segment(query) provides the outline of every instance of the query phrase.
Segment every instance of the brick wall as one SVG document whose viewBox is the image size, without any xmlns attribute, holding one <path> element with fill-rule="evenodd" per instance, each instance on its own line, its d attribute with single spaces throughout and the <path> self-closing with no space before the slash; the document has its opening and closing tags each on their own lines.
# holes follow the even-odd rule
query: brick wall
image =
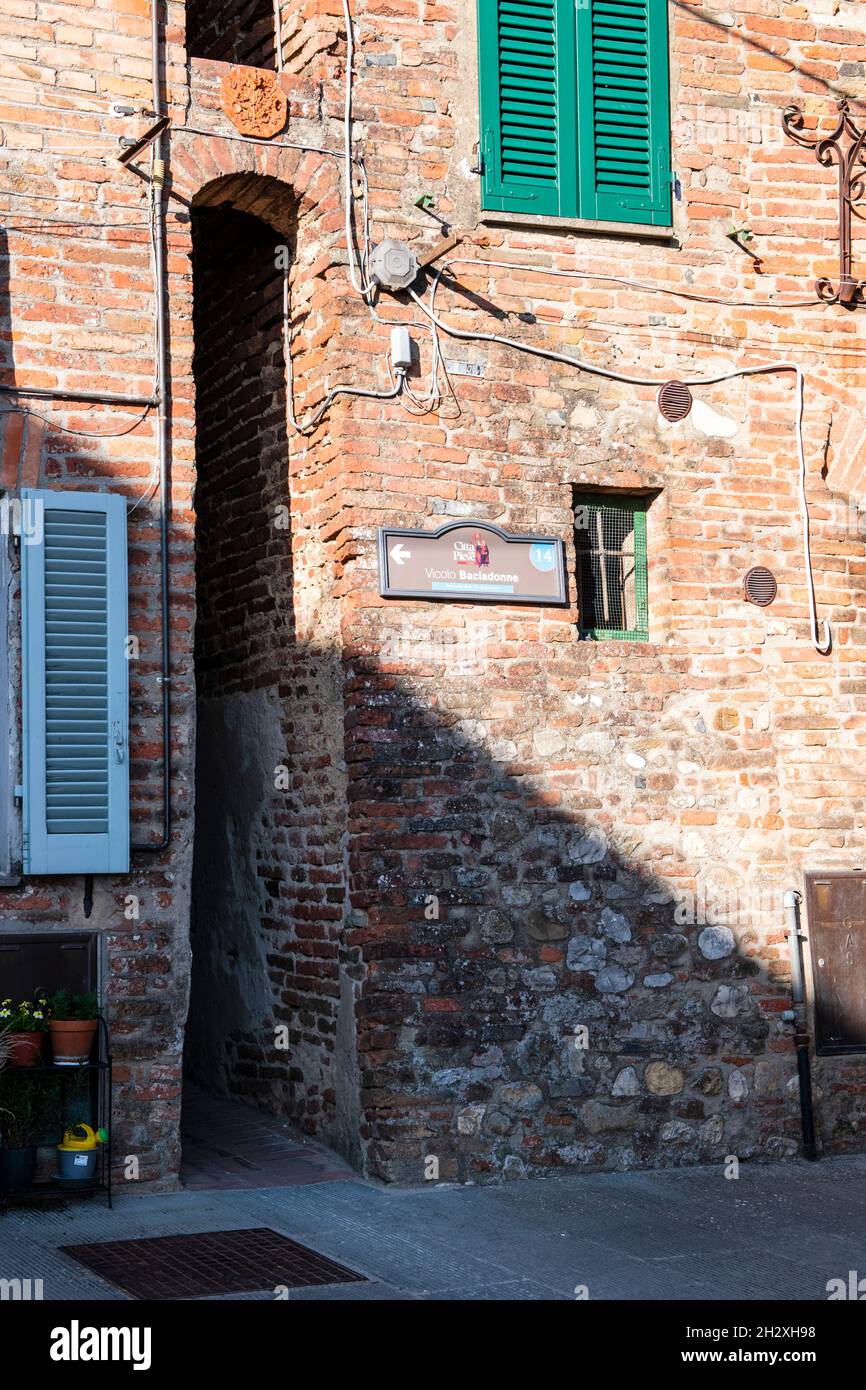
<svg viewBox="0 0 866 1390">
<path fill-rule="evenodd" d="M 444 341 L 446 356 L 485 362 L 484 381 L 457 378 L 441 410 L 416 418 L 394 403 L 342 399 L 310 436 L 288 441 L 289 535 L 260 537 L 252 586 L 268 606 L 290 590 L 294 643 L 277 677 L 263 656 L 277 629 L 272 607 L 230 680 L 215 656 L 242 651 L 237 622 L 219 599 L 219 545 L 207 528 L 265 468 L 246 526 L 281 492 L 277 435 L 244 466 L 200 436 L 200 554 L 211 577 L 201 593 L 203 682 L 231 716 L 206 727 L 232 758 L 214 761 L 209 829 L 233 838 L 247 912 L 231 918 L 245 955 L 246 1036 L 226 1039 L 220 1080 L 333 1140 L 378 1177 L 421 1181 L 433 1156 L 443 1178 L 772 1155 L 795 1150 L 798 1120 L 779 895 L 808 869 L 859 865 L 863 830 L 863 537 L 859 520 L 863 375 L 856 316 L 835 307 L 740 308 L 735 300 L 808 298 L 817 274 L 835 274 L 835 174 L 779 136 L 780 112 L 792 97 L 806 101 L 810 121 L 830 122 L 839 91 L 864 115 L 866 39 L 859 5 L 839 0 L 815 8 L 786 0 L 672 9 L 674 163 L 683 187 L 671 239 L 494 223 L 479 217 L 473 6 L 356 3 L 355 137 L 369 174 L 374 232 L 432 246 L 439 227 L 414 204 L 423 192 L 465 236 L 462 255 L 532 265 L 532 271 L 460 264 L 436 301 L 449 322 L 567 351 L 652 381 L 795 357 L 807 373 L 806 442 L 818 608 L 834 624 L 833 654 L 819 657 L 808 639 L 790 376 L 758 378 L 700 390 L 701 413 L 675 428 L 660 423 L 651 387 L 620 386 L 498 347 Z M 176 1170 L 179 1081 L 186 1015 L 194 801 L 195 397 L 190 209 L 231 204 L 297 240 L 292 279 L 298 412 L 307 412 L 338 382 L 384 388 L 388 324 L 375 321 L 346 286 L 338 159 L 174 131 L 171 141 L 170 251 L 175 828 L 170 852 L 98 887 L 91 924 L 104 936 L 118 1061 L 117 1152 L 142 1155 L 142 1176 L 168 1182 Z M 148 391 L 152 362 L 145 182 L 114 162 L 115 136 L 142 128 L 107 117 L 110 100 L 149 101 L 149 12 L 139 0 L 81 6 L 8 0 L 0 31 L 6 62 L 0 108 L 9 316 L 4 381 Z M 567 611 L 385 603 L 376 592 L 375 530 L 380 523 L 430 526 L 465 515 L 564 537 L 572 574 L 574 486 L 650 489 L 650 643 L 580 642 L 574 582 Z M 151 417 L 115 439 L 83 439 L 73 429 L 121 429 L 136 414 L 52 404 L 34 418 L 4 418 L 3 479 L 146 492 L 155 450 Z M 160 758 L 155 507 L 147 501 L 131 517 L 132 625 L 142 649 L 132 673 L 135 837 L 158 836 Z M 339 150 L 345 49 L 338 0 L 284 7 L 288 140 Z M 183 5 L 169 4 L 167 80 L 175 124 L 233 133 L 219 106 L 220 62 L 185 61 Z M 820 1061 L 818 1119 L 825 1144 L 862 1143 L 862 1061 Z M 0 898 L 5 920 L 84 926 L 81 881 L 28 881 Z M 732 303 L 704 304 L 598 280 L 550 278 L 549 268 L 602 277 L 613 269 L 651 285 L 691 289 Z M 752 563 L 768 563 L 780 581 L 777 603 L 762 612 L 742 602 L 742 576 Z M 760 277 L 726 234 L 748 223 L 765 269 Z M 383 294 L 381 317 L 423 323 L 412 305 Z M 267 765 L 282 752 L 292 779 L 286 792 L 266 783 Z M 277 1022 L 289 1023 L 289 1056 L 273 1046 Z M 430 344 L 416 326 L 423 370 Z"/>
<path fill-rule="evenodd" d="M 291 539 L 273 527 L 278 507 L 287 507 L 287 436 L 282 321 L 282 275 L 274 263 L 280 236 L 266 224 L 244 213 L 203 209 L 196 215 L 193 266 L 197 293 L 195 323 L 197 572 L 198 611 L 196 653 L 200 697 L 274 684 L 293 644 Z"/>
</svg>

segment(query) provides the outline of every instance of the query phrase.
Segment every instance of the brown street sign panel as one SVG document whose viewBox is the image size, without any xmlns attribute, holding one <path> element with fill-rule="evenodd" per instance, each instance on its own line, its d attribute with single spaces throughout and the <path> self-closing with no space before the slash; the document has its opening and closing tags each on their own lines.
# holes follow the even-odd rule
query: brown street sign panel
<svg viewBox="0 0 866 1390">
<path fill-rule="evenodd" d="M 434 532 L 415 529 L 383 528 L 378 529 L 380 595 L 391 598 L 564 606 L 568 603 L 563 540 L 555 537 L 512 535 L 491 524 L 474 521 L 448 523 Z"/>
</svg>

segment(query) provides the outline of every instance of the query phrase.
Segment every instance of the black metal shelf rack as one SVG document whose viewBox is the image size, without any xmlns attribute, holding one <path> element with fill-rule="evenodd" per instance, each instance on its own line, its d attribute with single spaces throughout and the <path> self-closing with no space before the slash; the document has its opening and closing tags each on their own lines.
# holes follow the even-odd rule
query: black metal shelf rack
<svg viewBox="0 0 866 1390">
<path fill-rule="evenodd" d="M 96 1054 L 89 1062 L 73 1065 L 48 1064 L 26 1067 L 5 1067 L 1 1076 L 29 1078 L 36 1084 L 50 1080 L 60 1083 L 59 1131 L 55 1142 L 61 1142 L 64 1129 L 80 1116 L 71 1116 L 66 1112 L 71 1080 L 88 1078 L 89 1114 L 87 1121 L 95 1131 L 103 1126 L 107 1132 L 107 1141 L 98 1148 L 95 1181 L 79 1186 L 72 1184 L 63 1184 L 57 1179 L 47 1182 L 37 1182 L 24 1192 L 9 1193 L 5 1190 L 3 1170 L 0 1166 L 0 1213 L 4 1213 L 10 1204 L 23 1205 L 33 1203 L 50 1193 L 71 1197 L 91 1197 L 98 1192 L 106 1196 L 108 1207 L 112 1208 L 112 1176 L 111 1127 L 113 1092 L 113 1073 L 109 1034 L 106 1020 L 100 1014 L 94 1048 Z M 0 1110 L 0 1135 L 5 1146 L 6 1137 L 6 1119 Z"/>
</svg>

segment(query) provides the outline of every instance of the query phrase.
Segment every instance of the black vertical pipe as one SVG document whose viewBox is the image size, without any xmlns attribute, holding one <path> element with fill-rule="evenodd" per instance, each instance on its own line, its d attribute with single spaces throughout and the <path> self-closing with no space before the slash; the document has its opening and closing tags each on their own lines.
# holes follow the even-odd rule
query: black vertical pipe
<svg viewBox="0 0 866 1390">
<path fill-rule="evenodd" d="M 802 1136 L 801 1152 L 803 1157 L 813 1161 L 819 1159 L 815 1135 L 813 1101 L 811 1079 L 810 1044 L 807 1026 L 799 908 L 800 894 L 794 890 L 788 890 L 784 896 L 784 903 L 788 917 L 788 935 L 791 964 L 791 987 L 793 1006 L 790 1016 L 794 1026 L 794 1036 L 797 1059 Z"/>
<path fill-rule="evenodd" d="M 166 290 L 166 234 L 163 196 L 165 172 L 165 134 L 160 134 L 155 143 L 152 194 L 153 198 L 157 357 L 159 485 L 161 628 L 162 668 L 161 672 L 163 765 L 162 770 L 163 831 L 160 842 L 132 845 L 131 850 L 139 852 L 162 852 L 170 844 L 172 811 L 171 794 L 171 661 L 169 607 L 169 513 L 170 509 L 168 408 L 170 387 L 168 353 Z M 155 117 L 159 119 L 165 114 L 161 78 L 162 40 L 159 12 L 160 0 L 152 0 L 151 11 L 152 104 Z"/>
</svg>

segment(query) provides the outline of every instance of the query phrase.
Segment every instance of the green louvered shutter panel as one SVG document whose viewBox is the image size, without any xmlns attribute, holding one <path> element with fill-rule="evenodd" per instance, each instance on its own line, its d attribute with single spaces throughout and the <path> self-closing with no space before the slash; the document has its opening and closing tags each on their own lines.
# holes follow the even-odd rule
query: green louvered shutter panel
<svg viewBox="0 0 866 1390">
<path fill-rule="evenodd" d="M 667 0 L 589 0 L 577 7 L 577 37 L 579 100 L 580 215 L 588 219 L 665 226 L 671 223 L 671 171 Z"/>
<path fill-rule="evenodd" d="M 481 112 L 481 146 L 483 154 L 483 207 L 489 210 L 552 216 L 577 216 L 576 73 L 575 0 L 479 0 L 479 49 Z"/>
<path fill-rule="evenodd" d="M 121 496 L 25 490 L 22 495 L 30 522 L 21 546 L 24 786 L 24 871 L 31 874 L 125 873 L 129 868 L 129 816 L 126 503 Z"/>
</svg>

